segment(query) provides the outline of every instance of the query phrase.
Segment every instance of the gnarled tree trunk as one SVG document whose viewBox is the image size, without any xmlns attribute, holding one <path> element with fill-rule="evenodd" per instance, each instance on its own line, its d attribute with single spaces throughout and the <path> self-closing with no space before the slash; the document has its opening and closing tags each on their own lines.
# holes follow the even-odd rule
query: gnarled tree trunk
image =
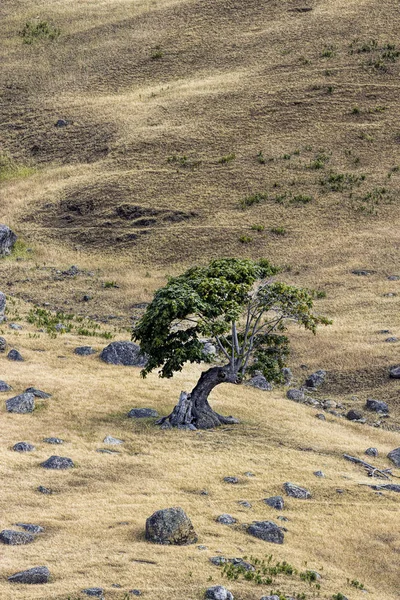
<svg viewBox="0 0 400 600">
<path fill-rule="evenodd" d="M 216 427 L 225 424 L 234 424 L 240 422 L 232 416 L 226 417 L 214 412 L 208 402 L 208 397 L 214 387 L 222 383 L 241 383 L 238 375 L 231 370 L 230 365 L 221 367 L 213 367 L 202 373 L 201 377 L 191 393 L 181 392 L 179 401 L 170 415 L 157 421 L 163 428 L 176 427 L 180 428 L 201 429 L 207 429 Z"/>
</svg>

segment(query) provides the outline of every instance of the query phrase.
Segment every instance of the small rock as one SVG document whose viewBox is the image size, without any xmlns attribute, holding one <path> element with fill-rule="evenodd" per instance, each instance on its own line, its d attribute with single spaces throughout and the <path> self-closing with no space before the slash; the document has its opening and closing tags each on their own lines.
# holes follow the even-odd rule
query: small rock
<svg viewBox="0 0 400 600">
<path fill-rule="evenodd" d="M 319 470 L 320 471 L 315 471 L 313 474 L 317 477 L 322 478 L 326 477 L 325 476 L 323 472 Z"/>
<path fill-rule="evenodd" d="M 289 385 L 291 382 L 293 378 L 293 374 L 290 368 L 286 367 L 284 367 L 281 372 L 284 380 L 285 385 Z"/>
<path fill-rule="evenodd" d="M 51 469 L 61 470 L 68 469 L 74 467 L 74 463 L 70 458 L 53 455 L 40 465 L 44 468 Z"/>
<path fill-rule="evenodd" d="M 241 506 L 248 509 L 252 508 L 252 504 L 250 502 L 243 500 L 239 500 L 238 503 Z"/>
<path fill-rule="evenodd" d="M 67 127 L 71 122 L 71 121 L 63 119 L 58 119 L 56 123 L 55 122 L 55 127 L 60 128 Z"/>
<path fill-rule="evenodd" d="M 235 484 L 239 483 L 239 479 L 237 477 L 231 476 L 227 476 L 223 478 L 223 481 L 230 484 Z"/>
<path fill-rule="evenodd" d="M 217 349 L 215 345 L 211 342 L 210 341 L 206 341 L 203 345 L 203 353 L 207 356 L 216 356 L 217 354 Z"/>
<path fill-rule="evenodd" d="M 344 492 L 344 490 L 342 489 L 336 489 L 336 493 L 341 494 L 345 493 Z"/>
<path fill-rule="evenodd" d="M 350 409 L 346 415 L 347 420 L 356 421 L 362 420 L 362 418 L 363 418 L 361 413 L 353 409 Z"/>
<path fill-rule="evenodd" d="M 285 522 L 289 521 L 289 519 L 287 517 L 283 516 L 278 516 L 277 519 L 282 521 Z"/>
<path fill-rule="evenodd" d="M 335 401 L 329 400 L 325 400 L 323 403 L 323 407 L 326 409 L 332 409 L 337 408 L 337 404 Z"/>
<path fill-rule="evenodd" d="M 35 407 L 34 395 L 30 393 L 24 393 L 6 401 L 6 408 L 8 412 L 21 414 L 32 413 Z"/>
<path fill-rule="evenodd" d="M 62 274 L 68 276 L 73 277 L 79 274 L 80 272 L 79 268 L 77 266 L 73 265 L 70 268 L 65 271 L 62 271 Z"/>
<path fill-rule="evenodd" d="M 381 401 L 373 399 L 367 399 L 366 404 L 366 409 L 376 412 L 382 412 L 387 413 L 389 412 L 389 408 L 386 402 Z"/>
<path fill-rule="evenodd" d="M 398 275 L 391 275 L 390 277 L 389 275 L 387 279 L 391 281 L 398 281 L 400 280 L 400 276 Z"/>
<path fill-rule="evenodd" d="M 153 409 L 149 408 L 132 408 L 129 412 L 127 416 L 130 418 L 144 418 L 157 417 L 159 416 L 157 411 Z"/>
<path fill-rule="evenodd" d="M 20 572 L 8 577 L 8 581 L 12 583 L 33 584 L 43 584 L 48 582 L 50 577 L 50 572 L 48 568 L 44 566 L 36 567 Z"/>
<path fill-rule="evenodd" d="M 44 442 L 46 443 L 59 445 L 64 443 L 64 440 L 54 437 L 50 437 L 48 438 L 44 438 L 43 441 Z"/>
<path fill-rule="evenodd" d="M 154 543 L 161 544 L 184 545 L 196 543 L 198 539 L 191 522 L 180 506 L 175 508 L 170 508 L 157 511 L 150 517 L 146 521 L 146 539 Z"/>
<path fill-rule="evenodd" d="M 312 497 L 310 492 L 306 489 L 292 483 L 288 482 L 286 482 L 283 487 L 285 491 L 288 496 L 300 499 L 309 499 Z"/>
<path fill-rule="evenodd" d="M 203 551 L 207 550 L 208 548 L 207 546 L 203 545 L 198 545 L 197 548 L 198 550 Z"/>
<path fill-rule="evenodd" d="M 113 342 L 103 349 L 100 355 L 100 359 L 108 364 L 128 366 L 144 367 L 147 363 L 147 357 L 141 353 L 140 347 L 132 342 L 116 341 L 118 342 Z"/>
<path fill-rule="evenodd" d="M 122 588 L 122 585 L 114 583 L 115 584 L 111 584 L 111 587 L 119 589 Z"/>
<path fill-rule="evenodd" d="M 7 226 L 3 224 L 0 224 L 0 257 L 5 256 L 10 254 L 15 244 L 17 237 L 13 231 Z"/>
<path fill-rule="evenodd" d="M 11 349 L 7 356 L 8 360 L 23 362 L 24 360 L 21 354 L 15 349 Z"/>
<path fill-rule="evenodd" d="M 237 522 L 237 520 L 230 515 L 228 514 L 222 514 L 216 518 L 216 521 L 220 523 L 225 525 L 229 525 L 233 524 Z"/>
<path fill-rule="evenodd" d="M 30 452 L 35 450 L 35 448 L 33 445 L 26 442 L 18 442 L 13 446 L 13 450 L 17 452 Z"/>
<path fill-rule="evenodd" d="M 265 503 L 269 506 L 277 510 L 283 510 L 284 506 L 284 500 L 282 496 L 274 496 L 272 497 L 266 498 L 262 501 Z"/>
<path fill-rule="evenodd" d="M 22 523 L 15 523 L 15 525 L 22 528 L 30 533 L 35 534 L 43 533 L 45 531 L 44 528 L 38 525 Z"/>
<path fill-rule="evenodd" d="M 264 376 L 260 371 L 256 371 L 253 377 L 248 381 L 248 385 L 264 391 L 270 391 L 273 389 L 273 385 L 269 382 L 268 382 Z"/>
<path fill-rule="evenodd" d="M 249 471 L 248 471 L 244 473 L 245 476 L 251 478 L 251 477 L 255 477 L 255 474 L 253 472 Z"/>
<path fill-rule="evenodd" d="M 274 594 L 272 595 L 264 596 L 259 600 L 280 600 L 280 597 Z"/>
<path fill-rule="evenodd" d="M 282 544 L 284 540 L 284 534 L 281 529 L 281 528 L 271 521 L 259 521 L 255 522 L 248 527 L 248 533 L 253 536 L 269 542 L 278 544 Z"/>
<path fill-rule="evenodd" d="M 104 588 L 94 587 L 92 588 L 87 588 L 82 590 L 82 593 L 86 594 L 86 595 L 98 598 L 102 598 L 104 593 Z"/>
<path fill-rule="evenodd" d="M 131 589 L 133 590 L 129 590 L 129 593 L 135 596 L 139 596 L 143 594 L 142 593 L 139 589 Z"/>
<path fill-rule="evenodd" d="M 298 402 L 302 402 L 305 400 L 305 396 L 303 391 L 298 389 L 293 388 L 288 390 L 286 395 L 288 399 Z"/>
<path fill-rule="evenodd" d="M 399 294 L 396 293 L 391 292 L 383 294 L 384 297 L 395 297 Z"/>
<path fill-rule="evenodd" d="M 397 337 L 393 336 L 391 337 L 389 337 L 385 339 L 385 342 L 388 343 L 396 343 L 400 340 Z"/>
<path fill-rule="evenodd" d="M 46 399 L 51 397 L 52 395 L 43 391 L 33 387 L 30 387 L 25 390 L 25 393 L 31 393 L 36 397 L 43 399 Z"/>
<path fill-rule="evenodd" d="M 90 346 L 81 346 L 74 349 L 74 354 L 81 356 L 86 356 L 91 355 L 96 353 L 96 351 Z"/>
<path fill-rule="evenodd" d="M 320 419 L 318 420 L 326 421 L 326 418 L 324 414 L 320 413 L 318 413 L 317 415 L 316 413 L 316 418 Z"/>
<path fill-rule="evenodd" d="M 4 317 L 4 315 L 6 307 L 6 295 L 2 292 L 0 290 L 0 317 Z M 2 322 L 2 318 L 0 321 L 1 322 Z"/>
<path fill-rule="evenodd" d="M 29 533 L 11 530 L 4 530 L 0 532 L 0 540 L 3 544 L 12 545 L 23 545 L 31 543 L 35 540 L 34 536 Z"/>
<path fill-rule="evenodd" d="M 41 493 L 46 495 L 50 495 L 53 494 L 53 490 L 52 490 L 49 488 L 43 487 L 45 486 L 40 485 L 39 487 L 38 485 L 37 491 Z"/>
<path fill-rule="evenodd" d="M 396 466 L 400 468 L 400 447 L 391 451 L 387 456 Z"/>
<path fill-rule="evenodd" d="M 363 270 L 355 269 L 357 270 L 352 270 L 352 274 L 359 276 L 367 276 L 371 275 L 375 273 L 375 271 L 367 270 Z"/>
<path fill-rule="evenodd" d="M 104 438 L 103 442 L 104 444 L 115 445 L 123 444 L 124 442 L 124 441 L 113 437 L 109 435 L 108 435 Z"/>
<path fill-rule="evenodd" d="M 375 448 L 371 447 L 367 449 L 366 448 L 365 454 L 369 456 L 378 457 L 378 450 Z"/>
<path fill-rule="evenodd" d="M 317 370 L 317 371 L 309 376 L 306 380 L 305 385 L 308 387 L 313 388 L 317 388 L 321 386 L 325 381 L 326 375 L 326 371 L 324 370 Z"/>
<path fill-rule="evenodd" d="M 400 365 L 397 365 L 390 368 L 389 375 L 390 377 L 396 379 L 400 379 Z"/>
<path fill-rule="evenodd" d="M 0 336 L 0 353 L 4 353 L 6 349 L 7 345 L 7 343 L 4 337 Z M 1 319 L 0 321 L 1 323 Z"/>
<path fill-rule="evenodd" d="M 96 452 L 106 454 L 120 454 L 120 452 L 116 450 L 102 449 L 97 449 Z"/>
<path fill-rule="evenodd" d="M 211 600 L 233 600 L 234 598 L 231 592 L 226 588 L 222 586 L 214 586 L 207 589 L 205 594 L 205 598 Z"/>
<path fill-rule="evenodd" d="M 86 294 L 82 297 L 82 301 L 85 302 L 90 302 L 88 301 L 92 300 L 92 296 L 90 295 Z"/>
<path fill-rule="evenodd" d="M 20 324 L 14 323 L 10 323 L 9 325 L 9 329 L 10 328 L 14 330 L 22 330 L 23 328 Z"/>
</svg>

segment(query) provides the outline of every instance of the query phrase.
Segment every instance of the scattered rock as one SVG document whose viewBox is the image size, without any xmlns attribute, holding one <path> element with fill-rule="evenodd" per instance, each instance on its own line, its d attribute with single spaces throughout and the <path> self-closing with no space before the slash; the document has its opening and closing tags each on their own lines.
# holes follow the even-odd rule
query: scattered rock
<svg viewBox="0 0 400 600">
<path fill-rule="evenodd" d="M 290 368 L 286 367 L 285 367 L 281 370 L 285 385 L 289 385 L 291 382 L 293 378 L 293 374 Z"/>
<path fill-rule="evenodd" d="M 96 351 L 90 346 L 81 346 L 74 349 L 74 354 L 81 356 L 86 356 L 91 355 L 96 353 Z"/>
<path fill-rule="evenodd" d="M 49 488 L 43 487 L 45 486 L 40 485 L 39 487 L 38 485 L 37 491 L 45 495 L 49 495 L 53 494 L 53 490 Z"/>
<path fill-rule="evenodd" d="M 40 465 L 44 468 L 51 469 L 61 470 L 68 469 L 74 467 L 74 463 L 70 458 L 53 455 Z"/>
<path fill-rule="evenodd" d="M 33 387 L 30 387 L 25 390 L 25 393 L 31 393 L 36 397 L 43 399 L 46 399 L 51 397 L 52 395 L 43 391 Z"/>
<path fill-rule="evenodd" d="M 87 588 L 82 590 L 82 594 L 83 593 L 89 596 L 99 598 L 103 598 L 104 590 L 103 588 L 95 587 L 91 588 Z"/>
<path fill-rule="evenodd" d="M 249 471 L 248 471 L 243 474 L 247 477 L 255 477 L 255 474 L 253 472 Z"/>
<path fill-rule="evenodd" d="M 303 391 L 298 389 L 293 388 L 288 390 L 286 395 L 288 399 L 298 402 L 303 402 L 305 399 L 305 395 Z"/>
<path fill-rule="evenodd" d="M 70 268 L 64 271 L 62 271 L 62 275 L 73 277 L 79 274 L 80 272 L 79 268 L 77 266 L 73 265 Z"/>
<path fill-rule="evenodd" d="M 233 517 L 230 515 L 225 513 L 217 517 L 216 520 L 218 522 L 225 525 L 231 525 L 237 522 L 237 520 Z"/>
<path fill-rule="evenodd" d="M 32 543 L 35 539 L 33 535 L 29 533 L 11 530 L 4 530 L 0 532 L 0 542 L 4 544 L 11 545 L 23 545 L 27 544 Z"/>
<path fill-rule="evenodd" d="M 6 307 L 6 297 L 4 293 L 0 291 L 0 322 L 4 321 L 3 320 Z"/>
<path fill-rule="evenodd" d="M 139 589 L 131 589 L 133 590 L 129 590 L 129 593 L 135 596 L 139 596 L 143 594 L 142 593 Z"/>
<path fill-rule="evenodd" d="M 277 519 L 282 521 L 285 522 L 289 521 L 289 519 L 287 517 L 283 516 L 278 516 Z"/>
<path fill-rule="evenodd" d="M 397 365 L 390 368 L 389 375 L 390 377 L 396 379 L 400 379 L 400 365 Z"/>
<path fill-rule="evenodd" d="M 279 596 L 278 596 L 274 594 L 272 595 L 264 596 L 259 600 L 280 600 Z"/>
<path fill-rule="evenodd" d="M 21 528 L 30 533 L 35 534 L 43 533 L 45 531 L 44 528 L 38 525 L 22 523 L 15 523 L 15 525 Z"/>
<path fill-rule="evenodd" d="M 35 450 L 35 448 L 33 445 L 26 442 L 18 442 L 13 446 L 13 450 L 17 452 L 30 452 Z"/>
<path fill-rule="evenodd" d="M 393 336 L 394 337 L 389 337 L 385 339 L 385 342 L 388 343 L 396 343 L 400 340 L 397 337 Z"/>
<path fill-rule="evenodd" d="M 346 415 L 346 417 L 348 420 L 357 421 L 362 420 L 362 418 L 363 418 L 361 413 L 353 409 L 350 409 Z"/>
<path fill-rule="evenodd" d="M 271 521 L 256 521 L 248 527 L 248 533 L 253 536 L 269 542 L 278 544 L 282 544 L 284 540 L 284 534 L 280 527 Z"/>
<path fill-rule="evenodd" d="M 308 490 L 297 485 L 289 482 L 285 482 L 283 487 L 285 491 L 288 496 L 300 499 L 309 499 L 312 497 L 310 492 Z"/>
<path fill-rule="evenodd" d="M 59 445 L 64 443 L 64 440 L 54 437 L 48 437 L 50 438 L 45 438 L 44 437 L 43 442 L 51 444 Z"/>
<path fill-rule="evenodd" d="M 10 254 L 15 244 L 17 237 L 13 231 L 7 226 L 3 224 L 0 224 L 0 257 L 5 256 Z"/>
<path fill-rule="evenodd" d="M 254 571 L 255 569 L 253 565 L 245 561 L 241 558 L 227 558 L 223 556 L 216 556 L 209 558 L 210 562 L 216 566 L 220 566 L 224 564 L 229 563 L 234 564 L 232 565 L 243 567 L 247 571 Z"/>
<path fill-rule="evenodd" d="M 363 270 L 355 269 L 357 270 L 352 270 L 352 274 L 359 276 L 367 276 L 371 275 L 375 273 L 375 271 L 369 270 Z"/>
<path fill-rule="evenodd" d="M 319 470 L 320 471 L 317 471 L 313 472 L 314 476 L 321 478 L 324 478 L 325 476 L 323 472 Z"/>
<path fill-rule="evenodd" d="M 277 510 L 283 510 L 284 506 L 284 500 L 282 496 L 272 496 L 274 497 L 265 498 L 263 501 L 269 506 Z"/>
<path fill-rule="evenodd" d="M 400 485 L 398 484 L 385 484 L 381 485 L 375 486 L 370 486 L 372 489 L 379 490 L 381 489 L 395 492 L 400 493 Z"/>
<path fill-rule="evenodd" d="M 313 388 L 317 388 L 321 386 L 325 381 L 326 375 L 326 371 L 324 370 L 317 370 L 316 372 L 312 374 L 306 379 L 305 384 L 308 387 Z"/>
<path fill-rule="evenodd" d="M 326 421 L 326 418 L 324 414 L 322 413 L 318 413 L 317 415 L 316 413 L 316 418 L 320 419 L 318 420 Z"/>
<path fill-rule="evenodd" d="M 398 275 L 391 275 L 390 277 L 389 275 L 387 279 L 391 281 L 398 281 L 400 280 L 400 276 Z"/>
<path fill-rule="evenodd" d="M 157 511 L 150 517 L 146 520 L 146 539 L 154 543 L 161 544 L 186 545 L 196 543 L 198 539 L 191 522 L 181 507 L 170 508 Z"/>
<path fill-rule="evenodd" d="M 214 586 L 207 589 L 205 594 L 205 598 L 211 600 L 232 600 L 235 598 L 234 597 L 230 591 L 226 588 L 222 586 Z"/>
<path fill-rule="evenodd" d="M 84 302 L 88 302 L 94 298 L 90 295 L 86 294 L 82 297 L 82 301 Z"/>
<path fill-rule="evenodd" d="M 8 360 L 23 362 L 24 360 L 21 354 L 15 349 L 11 349 L 7 356 Z"/>
<path fill-rule="evenodd" d="M 382 412 L 387 413 L 389 412 L 389 408 L 386 402 L 381 401 L 373 399 L 367 399 L 366 404 L 366 409 L 376 412 Z"/>
<path fill-rule="evenodd" d="M 9 329 L 10 328 L 14 330 L 22 330 L 23 328 L 20 324 L 14 323 L 10 323 L 9 325 Z"/>
<path fill-rule="evenodd" d="M 248 381 L 248 385 L 265 391 L 270 391 L 273 389 L 273 385 L 269 382 L 268 382 L 264 376 L 260 371 L 256 371 L 253 377 Z"/>
<path fill-rule="evenodd" d="M 387 456 L 396 466 L 400 468 L 400 447 L 391 451 Z"/>
<path fill-rule="evenodd" d="M 24 393 L 6 401 L 6 408 L 8 412 L 21 414 L 32 413 L 35 407 L 34 395 L 30 393 Z"/>
<path fill-rule="evenodd" d="M 71 121 L 63 119 L 58 119 L 56 123 L 55 122 L 55 127 L 60 128 L 68 126 L 70 123 L 71 125 Z"/>
<path fill-rule="evenodd" d="M 250 502 L 243 500 L 239 500 L 238 503 L 241 506 L 248 509 L 252 508 L 252 504 Z"/>
<path fill-rule="evenodd" d="M 140 347 L 132 342 L 116 341 L 118 342 L 113 342 L 103 349 L 100 355 L 101 360 L 109 364 L 129 366 L 144 367 L 147 363 L 147 357 L 142 354 L 141 353 Z"/>
<path fill-rule="evenodd" d="M 113 437 L 109 435 L 108 435 L 104 438 L 103 442 L 104 444 L 115 445 L 123 444 L 124 442 L 124 441 Z"/>
<path fill-rule="evenodd" d="M 120 452 L 116 450 L 102 449 L 97 449 L 96 452 L 106 454 L 120 454 Z"/>
<path fill-rule="evenodd" d="M 10 583 L 35 584 L 41 584 L 48 583 L 50 576 L 50 572 L 48 568 L 44 566 L 36 567 L 20 572 L 19 572 L 7 578 Z"/>
<path fill-rule="evenodd" d="M 230 484 L 235 484 L 239 483 L 239 479 L 237 477 L 231 476 L 227 476 L 223 478 L 223 481 Z"/>
<path fill-rule="evenodd" d="M 130 418 L 148 418 L 157 417 L 159 416 L 157 411 L 153 409 L 149 408 L 132 408 L 129 412 L 127 416 Z"/>
<path fill-rule="evenodd" d="M 371 447 L 365 450 L 365 454 L 369 456 L 378 457 L 378 450 L 375 448 Z"/>
<path fill-rule="evenodd" d="M 4 353 L 6 349 L 7 345 L 7 343 L 4 337 L 0 336 L 0 353 Z M 1 322 L 1 318 L 0 319 L 0 324 Z M 1 317 L 1 314 L 0 316 Z"/>
</svg>

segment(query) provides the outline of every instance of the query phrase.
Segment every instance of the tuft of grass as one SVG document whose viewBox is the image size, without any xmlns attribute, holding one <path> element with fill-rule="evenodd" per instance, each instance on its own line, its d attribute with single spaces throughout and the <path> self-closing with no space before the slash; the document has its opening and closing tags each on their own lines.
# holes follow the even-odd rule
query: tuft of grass
<svg viewBox="0 0 400 600">
<path fill-rule="evenodd" d="M 152 60 L 158 60 L 164 57 L 164 53 L 160 46 L 156 46 L 153 50 L 150 56 Z"/>
<path fill-rule="evenodd" d="M 221 157 L 218 161 L 219 164 L 226 164 L 234 160 L 236 157 L 235 153 L 231 153 L 227 155 Z"/>
<path fill-rule="evenodd" d="M 264 193 L 256 193 L 247 196 L 240 201 L 240 205 L 242 208 L 246 208 L 251 206 L 255 204 L 258 204 L 268 199 L 268 194 Z"/>
<path fill-rule="evenodd" d="M 327 59 L 333 58 L 336 54 L 336 49 L 334 45 L 325 45 L 321 55 L 322 58 L 329 58 Z"/>
<path fill-rule="evenodd" d="M 168 163 L 176 164 L 181 167 L 186 168 L 192 169 L 199 166 L 201 162 L 202 161 L 198 160 L 189 159 L 189 157 L 185 155 L 173 155 L 167 158 Z"/>
<path fill-rule="evenodd" d="M 351 189 L 355 186 L 359 186 L 366 178 L 365 174 L 359 175 L 348 173 L 340 173 L 330 172 L 327 176 L 320 180 L 320 184 L 326 189 L 330 191 L 337 192 L 342 192 Z"/>
<path fill-rule="evenodd" d="M 275 235 L 281 236 L 285 236 L 287 232 L 287 230 L 282 226 L 278 226 L 276 227 L 272 227 L 269 231 Z"/>
<path fill-rule="evenodd" d="M 261 232 L 265 230 L 265 226 L 260 224 L 254 224 L 251 226 L 251 230 Z"/>
<path fill-rule="evenodd" d="M 252 242 L 253 240 L 253 238 L 252 237 L 245 234 L 239 237 L 239 241 L 243 244 L 248 244 Z"/>
<path fill-rule="evenodd" d="M 34 168 L 23 165 L 19 165 L 12 160 L 8 155 L 4 154 L 0 154 L 0 182 L 4 182 L 10 180 L 19 179 L 23 179 L 28 177 L 36 172 Z"/>
<path fill-rule="evenodd" d="M 37 41 L 46 40 L 53 41 L 57 39 L 61 34 L 61 30 L 51 24 L 47 21 L 39 21 L 37 22 L 29 21 L 25 23 L 23 29 L 19 31 L 19 35 L 22 37 L 23 43 L 28 44 L 32 44 Z"/>
<path fill-rule="evenodd" d="M 261 164 L 265 164 L 266 162 L 266 160 L 264 156 L 262 151 L 259 151 L 256 157 L 257 161 Z"/>
<path fill-rule="evenodd" d="M 315 156 L 313 160 L 307 166 L 308 169 L 315 170 L 319 170 L 324 168 L 326 163 L 330 160 L 330 156 L 323 151 L 319 151 Z"/>
</svg>

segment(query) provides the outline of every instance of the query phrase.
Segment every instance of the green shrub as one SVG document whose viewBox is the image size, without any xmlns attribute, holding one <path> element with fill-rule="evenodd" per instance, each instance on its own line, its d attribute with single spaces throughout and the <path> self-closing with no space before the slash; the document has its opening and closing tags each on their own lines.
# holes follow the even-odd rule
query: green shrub
<svg viewBox="0 0 400 600">
<path fill-rule="evenodd" d="M 247 196 L 240 201 L 240 204 L 242 208 L 250 207 L 251 206 L 267 200 L 268 198 L 268 194 L 264 193 L 256 193 Z"/>
<path fill-rule="evenodd" d="M 23 43 L 30 44 L 34 43 L 36 41 L 44 40 L 48 40 L 53 41 L 59 37 L 61 32 L 59 28 L 57 28 L 52 25 L 47 21 L 40 21 L 36 22 L 28 21 L 19 33 L 23 40 Z"/>
<path fill-rule="evenodd" d="M 265 230 L 265 226 L 260 224 L 254 224 L 251 226 L 251 230 L 261 232 Z"/>
<path fill-rule="evenodd" d="M 222 164 L 226 164 L 234 160 L 236 157 L 235 153 L 230 153 L 230 154 L 223 156 L 218 160 L 218 163 Z"/>
<path fill-rule="evenodd" d="M 252 242 L 253 240 L 254 239 L 250 236 L 243 234 L 245 235 L 243 235 L 239 237 L 239 241 L 244 244 L 248 244 Z"/>
<path fill-rule="evenodd" d="M 287 231 L 284 227 L 280 226 L 276 227 L 272 227 L 270 230 L 270 232 L 276 235 L 282 236 L 286 235 Z"/>
</svg>

